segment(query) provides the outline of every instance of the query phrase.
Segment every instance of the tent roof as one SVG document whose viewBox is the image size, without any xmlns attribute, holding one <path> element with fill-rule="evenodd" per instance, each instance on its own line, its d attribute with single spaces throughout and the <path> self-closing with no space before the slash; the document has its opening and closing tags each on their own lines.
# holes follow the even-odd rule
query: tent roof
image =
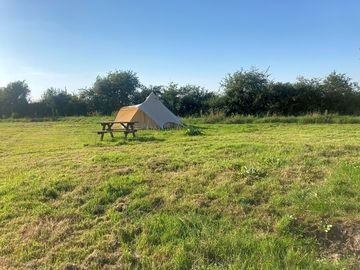
<svg viewBox="0 0 360 270">
<path fill-rule="evenodd" d="M 143 103 L 135 105 L 129 106 L 126 107 L 132 108 L 136 108 L 140 109 L 150 117 L 151 117 L 154 122 L 161 128 L 163 128 L 165 123 L 174 123 L 179 125 L 181 124 L 181 120 L 170 111 L 160 100 L 156 94 L 152 92 L 146 99 Z"/>
</svg>

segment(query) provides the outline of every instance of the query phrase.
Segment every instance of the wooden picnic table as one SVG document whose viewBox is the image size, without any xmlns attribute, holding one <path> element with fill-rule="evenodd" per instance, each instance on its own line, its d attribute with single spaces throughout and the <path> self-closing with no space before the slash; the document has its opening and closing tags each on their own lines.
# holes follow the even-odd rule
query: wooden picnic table
<svg viewBox="0 0 360 270">
<path fill-rule="evenodd" d="M 135 137 L 135 134 L 137 130 L 134 127 L 134 125 L 138 122 L 134 121 L 129 122 L 125 121 L 108 121 L 104 122 L 99 122 L 98 125 L 99 123 L 102 127 L 102 130 L 97 132 L 102 137 L 100 138 L 102 141 L 105 133 L 110 133 L 111 137 L 114 138 L 113 132 L 123 132 L 126 138 L 129 133 L 133 134 L 133 137 Z M 118 129 L 114 129 L 113 126 L 115 124 L 119 124 L 124 128 Z"/>
</svg>

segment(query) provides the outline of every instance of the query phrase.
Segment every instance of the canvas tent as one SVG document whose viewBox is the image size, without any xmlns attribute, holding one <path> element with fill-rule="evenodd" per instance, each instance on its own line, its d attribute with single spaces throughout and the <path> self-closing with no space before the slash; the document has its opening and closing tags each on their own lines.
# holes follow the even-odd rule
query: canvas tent
<svg viewBox="0 0 360 270">
<path fill-rule="evenodd" d="M 151 93 L 146 99 L 143 103 L 137 105 L 122 107 L 117 114 L 115 121 L 122 121 L 127 122 L 134 121 L 138 122 L 135 126 L 139 128 L 159 129 L 163 129 L 169 127 L 173 125 L 181 125 L 181 120 L 176 116 L 167 108 L 163 104 L 155 94 Z"/>
</svg>

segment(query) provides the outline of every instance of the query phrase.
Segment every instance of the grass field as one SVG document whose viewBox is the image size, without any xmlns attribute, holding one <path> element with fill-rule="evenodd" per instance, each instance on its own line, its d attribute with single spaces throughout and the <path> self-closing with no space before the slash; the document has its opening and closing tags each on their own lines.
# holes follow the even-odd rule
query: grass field
<svg viewBox="0 0 360 270">
<path fill-rule="evenodd" d="M 107 136 L 102 143 L 93 131 L 97 130 L 99 118 L 68 118 L 53 122 L 0 122 L 0 269 L 251 269 L 358 269 L 360 258 L 360 124 L 295 124 L 267 123 L 245 124 L 199 124 L 204 136 L 186 136 L 184 130 L 156 131 L 140 131 L 137 138 L 126 141 L 119 137 L 112 141 Z"/>
</svg>

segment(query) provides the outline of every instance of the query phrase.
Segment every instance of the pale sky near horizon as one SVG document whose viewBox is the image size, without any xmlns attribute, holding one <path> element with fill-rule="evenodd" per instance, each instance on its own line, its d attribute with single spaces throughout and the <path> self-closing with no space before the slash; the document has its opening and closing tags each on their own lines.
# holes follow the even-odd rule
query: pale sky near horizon
<svg viewBox="0 0 360 270">
<path fill-rule="evenodd" d="M 40 0 L 0 0 L 0 87 L 14 80 L 26 80 L 31 90 L 32 99 L 37 100 L 48 87 L 67 88 L 69 92 L 92 85 L 97 75 L 103 75 L 112 70 L 132 70 L 137 73 L 141 82 L 146 85 L 167 84 L 171 82 L 185 84 L 189 83 L 203 86 L 210 90 L 217 90 L 222 79 L 227 74 L 243 68 L 247 69 L 254 67 L 264 70 L 268 68 L 272 79 L 279 81 L 294 81 L 298 76 L 313 77 L 323 77 L 334 70 L 345 74 L 360 82 L 360 0 L 320 0 L 316 1 L 268 0 L 239 1 L 231 0 L 166 1 L 162 0 L 112 0 L 106 1 L 84 0 L 64 0 L 60 1 Z"/>
</svg>

